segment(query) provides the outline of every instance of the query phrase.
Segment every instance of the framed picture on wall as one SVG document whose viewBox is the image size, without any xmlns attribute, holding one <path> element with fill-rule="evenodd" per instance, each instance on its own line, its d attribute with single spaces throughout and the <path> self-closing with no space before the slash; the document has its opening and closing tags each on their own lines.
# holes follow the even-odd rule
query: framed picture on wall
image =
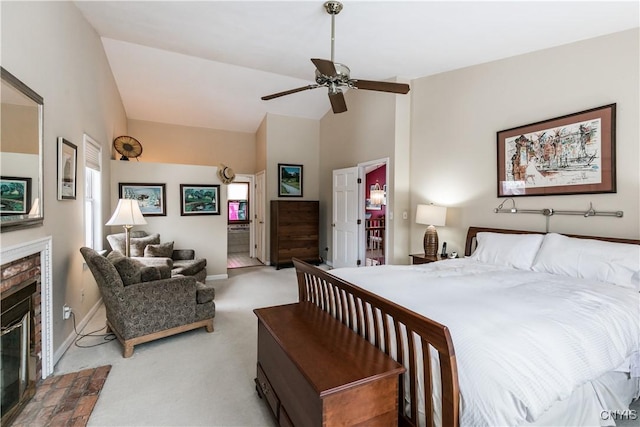
<svg viewBox="0 0 640 427">
<path fill-rule="evenodd" d="M 127 199 L 134 199 L 138 201 L 143 216 L 166 216 L 166 201 L 165 184 L 122 183 L 119 183 L 119 190 L 120 198 Z"/>
<path fill-rule="evenodd" d="M 31 208 L 31 177 L 12 177 L 2 176 L 0 179 L 0 215 L 23 215 L 28 214 Z"/>
<path fill-rule="evenodd" d="M 77 162 L 77 146 L 62 137 L 58 137 L 58 161 L 57 172 L 58 200 L 76 199 Z"/>
<path fill-rule="evenodd" d="M 615 136 L 616 103 L 600 107 L 539 122 L 497 132 L 498 162 L 497 196 L 501 197 L 598 193 L 616 193 Z"/>
<path fill-rule="evenodd" d="M 181 216 L 203 215 L 220 215 L 219 197 L 220 191 L 220 185 L 180 184 L 180 190 Z"/>
<path fill-rule="evenodd" d="M 278 164 L 278 197 L 303 197 L 303 165 L 287 164 Z"/>
</svg>

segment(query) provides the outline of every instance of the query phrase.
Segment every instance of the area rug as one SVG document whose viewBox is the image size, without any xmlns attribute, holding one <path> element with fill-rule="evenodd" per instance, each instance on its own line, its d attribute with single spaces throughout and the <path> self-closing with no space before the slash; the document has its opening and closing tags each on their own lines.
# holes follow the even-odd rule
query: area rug
<svg viewBox="0 0 640 427">
<path fill-rule="evenodd" d="M 13 427 L 60 426 L 86 426 L 107 377 L 111 369 L 111 365 L 101 366 L 102 367 L 88 369 L 68 374 L 51 376 L 38 384 L 35 395 L 25 407 L 12 424 Z"/>
</svg>

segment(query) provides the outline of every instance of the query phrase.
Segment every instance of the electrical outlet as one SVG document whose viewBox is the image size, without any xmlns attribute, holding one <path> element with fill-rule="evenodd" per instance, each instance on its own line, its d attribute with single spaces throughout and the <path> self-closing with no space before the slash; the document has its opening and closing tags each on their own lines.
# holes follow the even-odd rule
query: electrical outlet
<svg viewBox="0 0 640 427">
<path fill-rule="evenodd" d="M 63 308 L 63 319 L 66 320 L 70 318 L 72 310 L 70 306 L 64 305 Z"/>
</svg>

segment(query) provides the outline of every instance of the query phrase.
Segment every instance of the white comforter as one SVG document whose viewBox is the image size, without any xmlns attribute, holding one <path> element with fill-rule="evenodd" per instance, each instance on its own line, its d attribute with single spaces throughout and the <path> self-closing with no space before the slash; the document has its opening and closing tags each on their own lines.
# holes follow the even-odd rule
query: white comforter
<svg viewBox="0 0 640 427">
<path fill-rule="evenodd" d="M 457 356 L 461 401 L 461 426 L 512 426 L 535 420 L 556 401 L 566 399 L 577 386 L 621 367 L 627 369 L 631 355 L 640 350 L 640 299 L 637 291 L 605 283 L 477 263 L 466 259 L 411 266 L 387 266 L 335 269 L 331 273 L 443 324 L 449 327 Z"/>
</svg>

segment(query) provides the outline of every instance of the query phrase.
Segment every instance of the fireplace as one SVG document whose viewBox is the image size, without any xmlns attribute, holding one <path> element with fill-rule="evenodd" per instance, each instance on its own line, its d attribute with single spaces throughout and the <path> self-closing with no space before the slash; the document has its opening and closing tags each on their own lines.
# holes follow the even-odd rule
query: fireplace
<svg viewBox="0 0 640 427">
<path fill-rule="evenodd" d="M 0 352 L 0 383 L 2 412 L 1 419 L 2 425 L 9 425 L 35 391 L 40 380 L 46 378 L 53 373 L 52 328 L 52 282 L 51 253 L 52 241 L 51 237 L 44 238 L 8 247 L 0 247 L 0 296 L 1 347 Z"/>
<path fill-rule="evenodd" d="M 0 320 L 1 324 L 0 341 L 0 361 L 1 425 L 7 425 L 12 421 L 22 408 L 35 393 L 36 375 L 36 341 L 33 296 L 38 288 L 39 276 L 20 283 L 3 294 L 0 303 L 1 309 Z"/>
</svg>

